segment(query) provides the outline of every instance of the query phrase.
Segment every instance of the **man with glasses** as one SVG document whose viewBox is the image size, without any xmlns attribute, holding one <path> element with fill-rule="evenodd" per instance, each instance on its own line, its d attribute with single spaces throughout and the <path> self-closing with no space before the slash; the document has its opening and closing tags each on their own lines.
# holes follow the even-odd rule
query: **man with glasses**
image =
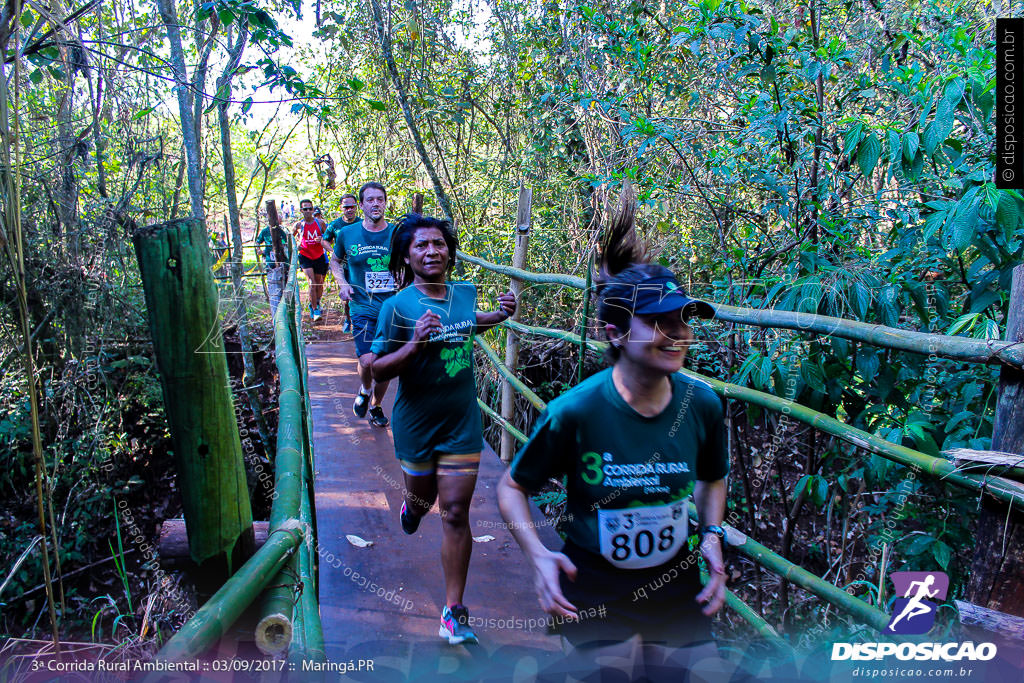
<svg viewBox="0 0 1024 683">
<path fill-rule="evenodd" d="M 339 232 L 346 226 L 359 222 L 357 211 L 357 197 L 350 192 L 341 197 L 341 216 L 330 223 L 324 236 L 325 240 L 333 246 Z M 349 301 L 343 301 L 343 320 L 342 333 L 348 333 L 352 331 Z"/>
<path fill-rule="evenodd" d="M 293 234 L 298 241 L 299 247 L 298 262 L 310 282 L 309 306 L 311 321 L 316 322 L 322 317 L 320 303 L 325 275 L 328 271 L 326 252 L 331 247 L 323 238 L 326 227 L 322 219 L 315 217 L 313 203 L 308 199 L 304 199 L 299 202 L 303 220 L 296 223 L 293 229 Z"/>
</svg>

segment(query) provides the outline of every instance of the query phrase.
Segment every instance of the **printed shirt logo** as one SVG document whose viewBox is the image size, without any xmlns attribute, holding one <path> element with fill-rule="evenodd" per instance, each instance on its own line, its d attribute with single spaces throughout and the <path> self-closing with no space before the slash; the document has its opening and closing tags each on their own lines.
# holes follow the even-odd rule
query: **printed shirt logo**
<svg viewBox="0 0 1024 683">
<path fill-rule="evenodd" d="M 377 272 L 386 271 L 388 268 L 389 255 L 385 255 L 378 257 L 371 257 L 367 259 L 367 265 L 371 271 Z"/>
<path fill-rule="evenodd" d="M 949 582 L 948 574 L 937 572 L 896 572 L 889 575 L 899 596 L 895 601 L 891 620 L 884 630 L 888 632 L 909 635 L 918 635 L 927 633 L 934 624 L 938 604 L 930 599 L 941 601 L 946 598 Z"/>
<path fill-rule="evenodd" d="M 440 357 L 445 363 L 444 369 L 448 377 L 453 377 L 461 371 L 470 367 L 472 362 L 472 339 L 467 339 L 462 345 L 456 346 L 451 346 L 440 351 Z"/>
</svg>

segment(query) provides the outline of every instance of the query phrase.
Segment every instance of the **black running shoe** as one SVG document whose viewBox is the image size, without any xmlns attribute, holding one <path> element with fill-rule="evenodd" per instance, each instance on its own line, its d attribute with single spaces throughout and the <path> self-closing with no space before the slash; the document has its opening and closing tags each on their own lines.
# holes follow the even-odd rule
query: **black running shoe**
<svg viewBox="0 0 1024 683">
<path fill-rule="evenodd" d="M 369 413 L 369 421 L 371 425 L 380 428 L 386 428 L 389 423 L 389 419 L 385 416 L 381 406 L 375 406 L 370 408 Z"/>
<path fill-rule="evenodd" d="M 362 418 L 366 416 L 369 405 L 370 396 L 359 392 L 353 404 L 353 412 L 356 417 Z"/>
<path fill-rule="evenodd" d="M 407 535 L 411 535 L 416 532 L 422 518 L 412 513 L 408 508 L 406 502 L 403 501 L 400 516 L 401 527 Z"/>
</svg>

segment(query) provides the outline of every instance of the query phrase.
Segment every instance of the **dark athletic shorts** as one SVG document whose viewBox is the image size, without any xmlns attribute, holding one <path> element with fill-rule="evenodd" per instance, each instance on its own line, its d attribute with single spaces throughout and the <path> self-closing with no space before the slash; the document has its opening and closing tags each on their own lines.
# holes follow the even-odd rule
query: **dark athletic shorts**
<svg viewBox="0 0 1024 683">
<path fill-rule="evenodd" d="M 685 546 L 674 559 L 660 566 L 644 569 L 623 569 L 615 567 L 602 557 L 568 542 L 562 550 L 578 569 L 577 580 L 572 581 L 562 572 L 560 582 L 563 595 L 581 612 L 596 611 L 596 616 L 561 623 L 557 629 L 575 648 L 600 646 L 627 640 L 635 634 L 640 634 L 645 643 L 681 647 L 711 640 L 711 618 L 701 614 L 702 606 L 694 599 L 702 589 L 696 558 Z M 690 566 L 684 570 L 679 566 L 689 558 Z"/>
<path fill-rule="evenodd" d="M 315 274 L 322 275 L 326 275 L 329 269 L 329 265 L 325 254 L 323 257 L 316 259 L 312 259 L 300 253 L 298 256 L 298 261 L 301 269 L 312 269 Z"/>
<path fill-rule="evenodd" d="M 357 356 L 361 356 L 370 353 L 372 343 L 375 335 L 377 324 L 377 318 L 369 316 L 350 314 L 351 325 Z"/>
</svg>

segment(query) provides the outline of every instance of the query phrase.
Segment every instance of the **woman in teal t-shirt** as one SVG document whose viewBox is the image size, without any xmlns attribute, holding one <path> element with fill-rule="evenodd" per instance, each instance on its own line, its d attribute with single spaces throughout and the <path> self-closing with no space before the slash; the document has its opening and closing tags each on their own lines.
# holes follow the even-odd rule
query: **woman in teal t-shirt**
<svg viewBox="0 0 1024 683">
<path fill-rule="evenodd" d="M 476 311 L 476 287 L 470 283 L 446 281 L 454 263 L 458 242 L 448 222 L 408 213 L 395 228 L 391 245 L 389 271 L 404 288 L 383 303 L 371 349 L 373 376 L 378 383 L 398 376 L 399 384 L 392 421 L 396 454 L 403 469 L 406 491 L 399 521 L 406 534 L 415 533 L 421 519 L 438 498 L 443 529 L 442 562 L 446 584 L 446 605 L 443 609 L 439 634 L 452 644 L 478 642 L 468 623 L 468 611 L 462 603 L 472 545 L 468 514 L 476 480 L 483 440 L 473 369 L 473 335 L 496 325 L 516 312 L 516 299 L 509 291 L 498 296 L 499 310 L 492 313 Z"/>
<path fill-rule="evenodd" d="M 503 516 L 533 568 L 541 608 L 562 622 L 560 631 L 577 652 L 580 662 L 593 662 L 601 654 L 616 654 L 631 660 L 638 651 L 649 676 L 659 667 L 671 671 L 684 656 L 714 657 L 709 618 L 725 601 L 725 581 L 721 542 L 728 467 L 727 442 L 721 402 L 706 383 L 678 374 L 694 335 L 686 321 L 690 315 L 712 317 L 711 305 L 687 297 L 668 268 L 642 261 L 644 250 L 634 234 L 632 208 L 627 205 L 606 238 L 598 287 L 598 315 L 608 337 L 613 367 L 593 376 L 549 403 L 548 409 L 498 485 L 498 502 Z M 527 495 L 538 490 L 552 477 L 566 480 L 566 542 L 560 553 L 543 546 L 532 524 Z M 688 498 L 692 491 L 702 526 L 700 548 L 711 576 L 702 591 L 696 553 L 688 552 Z M 650 646 L 672 647 L 650 660 Z"/>
</svg>

